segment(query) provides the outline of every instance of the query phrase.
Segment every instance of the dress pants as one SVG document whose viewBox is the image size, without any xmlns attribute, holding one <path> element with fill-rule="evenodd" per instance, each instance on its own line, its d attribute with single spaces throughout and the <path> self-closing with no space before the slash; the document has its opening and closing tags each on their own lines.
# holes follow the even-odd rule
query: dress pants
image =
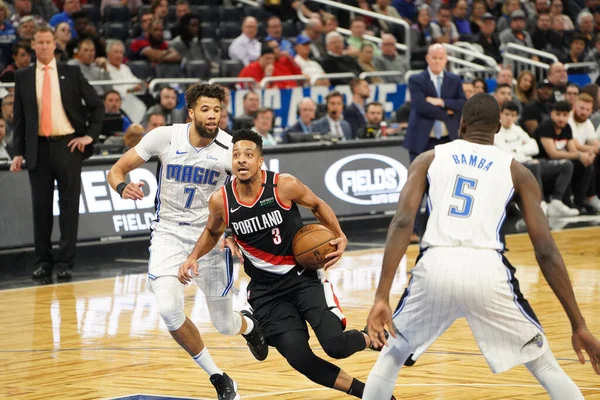
<svg viewBox="0 0 600 400">
<path fill-rule="evenodd" d="M 81 166 L 84 154 L 77 150 L 72 153 L 67 145 L 76 136 L 72 134 L 60 137 L 38 137 L 38 151 L 37 164 L 29 173 L 33 208 L 35 252 L 37 265 L 44 264 L 56 264 L 61 268 L 72 268 L 77 240 L 81 183 Z M 51 238 L 53 223 L 53 198 L 56 180 L 58 191 L 60 213 L 59 217 L 60 235 L 58 253 L 53 258 Z"/>
</svg>

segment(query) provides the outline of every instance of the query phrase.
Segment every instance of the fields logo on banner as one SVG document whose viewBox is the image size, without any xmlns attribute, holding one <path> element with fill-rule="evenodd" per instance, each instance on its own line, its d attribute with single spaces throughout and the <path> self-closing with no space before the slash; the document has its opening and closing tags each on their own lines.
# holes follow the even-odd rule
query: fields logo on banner
<svg viewBox="0 0 600 400">
<path fill-rule="evenodd" d="M 394 203 L 398 201 L 400 192 L 407 179 L 407 169 L 398 161 L 385 155 L 364 153 L 349 156 L 341 159 L 330 166 L 325 174 L 325 184 L 329 191 L 340 200 L 359 205 L 370 205 Z"/>
</svg>

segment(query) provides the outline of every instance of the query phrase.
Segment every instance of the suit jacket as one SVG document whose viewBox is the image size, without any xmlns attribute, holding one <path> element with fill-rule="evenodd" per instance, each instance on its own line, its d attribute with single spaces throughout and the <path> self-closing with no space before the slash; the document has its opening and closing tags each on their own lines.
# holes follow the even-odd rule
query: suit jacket
<svg viewBox="0 0 600 400">
<path fill-rule="evenodd" d="M 84 77 L 79 67 L 58 63 L 57 70 L 62 104 L 67 117 L 75 131 L 75 136 L 90 136 L 96 142 L 101 132 L 104 114 L 104 105 L 102 100 L 94 89 Z M 14 136 L 13 143 L 15 155 L 22 156 L 27 160 L 27 168 L 32 169 L 36 167 L 39 127 L 38 106 L 36 92 L 36 63 L 28 67 L 15 72 L 14 122 Z M 84 156 L 89 158 L 93 153 L 93 149 L 91 144 L 85 147 Z"/>
<path fill-rule="evenodd" d="M 345 121 L 349 123 L 351 130 L 353 139 L 355 138 L 358 130 L 366 126 L 366 119 L 358 108 L 354 102 L 344 110 L 343 115 Z"/>
<path fill-rule="evenodd" d="M 323 69 L 326 73 L 334 73 L 353 72 L 357 76 L 364 71 L 357 62 L 355 58 L 348 56 L 344 55 L 340 56 L 333 56 L 328 54 L 320 60 L 317 60 L 321 65 Z M 350 80 L 348 79 L 332 79 L 330 82 L 332 86 L 340 85 L 345 84 Z"/>
<path fill-rule="evenodd" d="M 457 139 L 462 108 L 466 100 L 462 87 L 462 81 L 458 75 L 445 71 L 441 89 L 441 97 L 445 104 L 445 109 L 426 102 L 426 97 L 438 97 L 437 92 L 427 69 L 422 72 L 410 77 L 408 85 L 412 104 L 407 131 L 403 145 L 409 150 L 418 154 L 426 150 L 432 129 L 435 121 L 439 120 L 445 123 L 451 140 Z M 447 114 L 449 110 L 453 111 L 452 115 Z"/>
<path fill-rule="evenodd" d="M 327 116 L 321 118 L 312 122 L 311 129 L 313 132 L 317 132 L 324 135 L 332 133 L 330 128 L 329 123 Z M 342 120 L 340 121 L 343 134 L 346 140 L 352 140 L 354 137 L 350 126 L 347 121 Z"/>
</svg>

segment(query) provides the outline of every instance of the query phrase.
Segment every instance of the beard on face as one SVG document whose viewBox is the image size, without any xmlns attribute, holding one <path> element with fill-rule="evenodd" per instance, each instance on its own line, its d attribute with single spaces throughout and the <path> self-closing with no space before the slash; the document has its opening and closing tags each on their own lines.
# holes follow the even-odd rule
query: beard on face
<svg viewBox="0 0 600 400">
<path fill-rule="evenodd" d="M 575 121 L 579 123 L 582 123 L 584 122 L 589 118 L 585 117 L 585 118 L 579 114 L 575 112 L 574 111 L 573 116 Z"/>
<path fill-rule="evenodd" d="M 203 124 L 196 120 L 194 122 L 196 130 L 202 138 L 214 139 L 216 136 L 218 132 L 218 122 L 216 128 L 214 131 L 209 131 L 208 128 L 207 130 Z"/>
</svg>

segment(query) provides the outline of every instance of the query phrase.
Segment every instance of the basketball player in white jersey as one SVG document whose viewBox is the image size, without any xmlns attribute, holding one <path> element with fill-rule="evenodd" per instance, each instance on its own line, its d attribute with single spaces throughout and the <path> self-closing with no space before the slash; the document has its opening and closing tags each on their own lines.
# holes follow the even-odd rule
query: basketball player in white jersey
<svg viewBox="0 0 600 400">
<path fill-rule="evenodd" d="M 381 276 L 373 307 L 368 318 L 368 331 L 375 345 L 387 342 L 368 378 L 363 399 L 374 400 L 388 398 L 393 391 L 398 372 L 411 353 L 431 345 L 457 318 L 465 317 L 488 364 L 494 373 L 499 373 L 523 363 L 547 391 L 552 399 L 571 400 L 583 399 L 581 392 L 559 366 L 548 346 L 547 339 L 533 311 L 520 292 L 514 269 L 503 255 L 505 247 L 501 231 L 507 205 L 514 196 L 519 204 L 543 274 L 564 308 L 572 327 L 572 345 L 581 363 L 585 362 L 582 350 L 587 352 L 595 372 L 600 374 L 600 343 L 589 331 L 577 304 L 565 265 L 548 228 L 547 220 L 540 206 L 541 196 L 538 184 L 532 174 L 509 154 L 494 146 L 494 135 L 500 128 L 499 107 L 495 99 L 487 94 L 478 94 L 467 101 L 463 109 L 459 140 L 439 146 L 419 156 L 410 168 L 407 182 L 401 193 L 397 211 L 388 231 Z M 424 193 L 427 193 L 427 207 L 430 215 L 421 244 L 421 252 L 407 288 L 393 315 L 389 303 L 389 293 L 397 267 L 408 246 L 414 219 Z M 386 324 L 391 336 L 387 341 L 383 333 Z"/>
<path fill-rule="evenodd" d="M 141 200 L 144 196 L 142 189 L 143 182 L 125 182 L 126 175 L 154 156 L 158 156 L 161 163 L 158 186 L 156 218 L 151 227 L 152 231 L 147 288 L 155 294 L 160 315 L 174 340 L 193 357 L 194 361 L 209 374 L 211 383 L 215 386 L 219 400 L 232 400 L 240 398 L 237 392 L 237 384 L 226 374 L 216 366 L 203 342 L 196 326 L 184 314 L 184 285 L 179 282 L 177 276 L 178 270 L 194 247 L 195 241 L 203 230 L 208 217 L 208 200 L 212 193 L 220 189 L 229 179 L 231 172 L 232 147 L 231 136 L 218 128 L 222 104 L 225 94 L 219 85 L 195 84 L 186 91 L 186 101 L 191 123 L 156 128 L 147 134 L 136 147 L 128 151 L 111 169 L 108 176 L 109 183 L 124 199 Z M 195 281 L 205 295 L 211 321 L 220 333 L 228 335 L 243 334 L 252 352 L 257 359 L 264 360 L 267 355 L 268 347 L 257 323 L 249 312 L 243 310 L 241 315 L 232 309 L 231 289 L 233 282 L 232 258 L 229 248 L 223 253 L 217 248 L 200 261 L 200 272 Z"/>
</svg>

